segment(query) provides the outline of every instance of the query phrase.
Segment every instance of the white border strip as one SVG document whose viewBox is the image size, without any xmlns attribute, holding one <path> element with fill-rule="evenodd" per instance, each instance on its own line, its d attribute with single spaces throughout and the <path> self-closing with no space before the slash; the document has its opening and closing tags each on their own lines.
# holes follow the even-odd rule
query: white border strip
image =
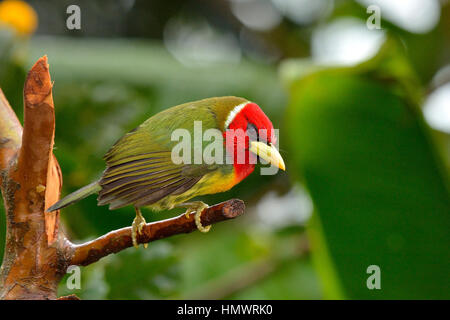
<svg viewBox="0 0 450 320">
<path fill-rule="evenodd" d="M 230 112 L 225 122 L 225 129 L 228 129 L 228 127 L 232 122 L 238 113 L 249 103 L 251 102 L 247 101 L 245 102 L 240 104 L 233 108 Z"/>
</svg>

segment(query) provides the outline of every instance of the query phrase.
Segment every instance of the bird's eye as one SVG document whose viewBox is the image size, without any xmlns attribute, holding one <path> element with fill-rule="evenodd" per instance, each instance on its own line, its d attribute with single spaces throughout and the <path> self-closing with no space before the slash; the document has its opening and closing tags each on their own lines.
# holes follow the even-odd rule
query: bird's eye
<svg viewBox="0 0 450 320">
<path fill-rule="evenodd" d="M 250 123 L 248 123 L 247 128 L 247 134 L 251 142 L 252 141 L 258 141 L 259 135 L 258 136 L 258 131 L 254 125 Z"/>
</svg>

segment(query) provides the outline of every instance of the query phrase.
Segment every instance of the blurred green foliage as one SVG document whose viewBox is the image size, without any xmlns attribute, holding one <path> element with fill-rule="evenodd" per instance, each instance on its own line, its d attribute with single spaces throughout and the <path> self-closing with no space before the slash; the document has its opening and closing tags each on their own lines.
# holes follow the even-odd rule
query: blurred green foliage
<svg viewBox="0 0 450 320">
<path fill-rule="evenodd" d="M 449 177 L 440 154 L 431 138 L 430 130 L 424 122 L 419 107 L 420 89 L 394 41 L 387 41 L 376 58 L 355 67 L 322 70 L 306 76 L 292 83 L 290 107 L 288 113 L 289 130 L 297 136 L 288 145 L 300 151 L 292 154 L 291 165 L 302 173 L 315 204 L 316 216 L 310 227 L 310 234 L 327 254 L 318 255 L 316 262 L 322 266 L 326 283 L 334 287 L 326 289 L 330 297 L 402 299 L 446 299 L 450 298 L 448 273 L 450 258 L 448 246 L 450 242 L 450 208 Z M 372 264 L 381 268 L 381 290 L 370 290 L 366 287 L 367 269 Z M 324 264 L 332 264 L 325 270 Z"/>
</svg>

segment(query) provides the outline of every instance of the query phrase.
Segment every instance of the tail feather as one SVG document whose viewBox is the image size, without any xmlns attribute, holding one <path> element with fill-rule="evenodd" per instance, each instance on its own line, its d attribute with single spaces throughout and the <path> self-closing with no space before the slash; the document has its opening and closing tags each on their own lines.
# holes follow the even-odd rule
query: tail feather
<svg viewBox="0 0 450 320">
<path fill-rule="evenodd" d="M 54 204 L 45 211 L 49 212 L 63 208 L 72 204 L 92 194 L 97 193 L 101 190 L 101 185 L 100 187 L 99 181 L 96 181 L 92 183 L 83 187 L 68 195 Z"/>
</svg>

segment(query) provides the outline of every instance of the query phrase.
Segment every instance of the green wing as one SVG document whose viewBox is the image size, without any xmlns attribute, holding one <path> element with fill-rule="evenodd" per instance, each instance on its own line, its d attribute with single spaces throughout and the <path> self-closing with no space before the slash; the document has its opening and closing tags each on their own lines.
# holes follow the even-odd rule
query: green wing
<svg viewBox="0 0 450 320">
<path fill-rule="evenodd" d="M 133 204 L 138 207 L 153 204 L 167 196 L 181 194 L 193 187 L 204 175 L 218 169 L 218 165 L 192 164 L 175 164 L 171 158 L 171 151 L 173 146 L 179 142 L 171 140 L 171 135 L 174 129 L 183 128 L 193 133 L 194 121 L 201 121 L 204 129 L 216 127 L 216 120 L 207 103 L 199 104 L 186 104 L 171 108 L 156 115 L 149 119 L 140 126 L 127 134 L 118 141 L 104 157 L 107 167 L 100 181 L 101 189 L 98 199 L 100 205 L 110 204 L 110 210 Z"/>
<path fill-rule="evenodd" d="M 111 210 L 132 204 L 139 207 L 152 204 L 171 194 L 173 195 L 182 194 L 194 185 L 208 172 L 214 168 L 208 167 L 200 168 L 192 173 L 191 165 L 176 165 L 171 161 L 170 152 L 164 151 L 162 152 L 151 152 L 146 154 L 142 154 L 136 159 L 127 161 L 125 158 L 121 164 L 113 165 L 107 168 L 100 182 L 102 188 L 99 194 L 99 205 L 110 204 Z"/>
</svg>

